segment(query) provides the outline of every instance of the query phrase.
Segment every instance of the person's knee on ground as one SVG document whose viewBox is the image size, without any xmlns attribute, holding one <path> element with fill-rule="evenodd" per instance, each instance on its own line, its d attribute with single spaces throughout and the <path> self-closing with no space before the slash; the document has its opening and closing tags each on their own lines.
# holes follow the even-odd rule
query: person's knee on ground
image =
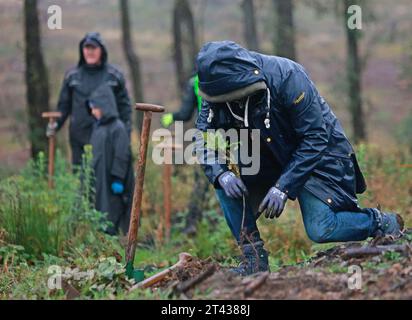
<svg viewBox="0 0 412 320">
<path fill-rule="evenodd" d="M 306 190 L 302 190 L 299 196 L 299 203 L 302 214 L 305 230 L 310 240 L 316 243 L 325 243 L 333 241 L 331 236 L 335 230 L 337 225 L 336 218 L 335 214 L 325 205 L 319 202 L 318 199 L 313 196 L 308 192 Z"/>
<path fill-rule="evenodd" d="M 398 214 L 386 212 L 382 212 L 378 209 L 374 208 L 366 208 L 355 211 L 343 211 L 335 212 L 327 205 L 307 191 L 303 190 L 299 197 L 299 201 L 306 231 L 310 239 L 317 243 L 357 241 L 365 240 L 369 237 L 375 237 L 378 235 L 387 235 L 398 236 L 402 234 L 403 224 L 403 220 Z"/>
<path fill-rule="evenodd" d="M 313 220 L 307 221 L 309 220 L 304 220 L 304 224 L 305 230 L 310 240 L 316 243 L 326 243 L 336 241 L 332 237 L 333 233 L 336 228 L 336 217 L 327 213 L 323 215 L 322 220 L 313 221 Z"/>
<path fill-rule="evenodd" d="M 325 243 L 337 241 L 331 238 L 330 235 L 331 232 L 329 227 L 323 227 L 319 228 L 307 227 L 305 225 L 306 232 L 310 240 L 314 241 L 313 242 L 321 244 L 321 243 Z"/>
</svg>

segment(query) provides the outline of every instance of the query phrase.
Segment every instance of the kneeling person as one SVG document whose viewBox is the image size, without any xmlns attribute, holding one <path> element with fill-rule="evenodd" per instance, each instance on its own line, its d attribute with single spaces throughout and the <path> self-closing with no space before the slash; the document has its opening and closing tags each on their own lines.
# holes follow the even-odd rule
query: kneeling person
<svg viewBox="0 0 412 320">
<path fill-rule="evenodd" d="M 294 61 L 281 57 L 264 55 L 244 49 L 234 42 L 224 41 L 205 44 L 196 59 L 199 79 L 199 94 L 205 102 L 197 120 L 197 128 L 202 132 L 220 129 L 257 129 L 260 135 L 261 145 L 259 157 L 261 171 L 255 176 L 242 175 L 239 179 L 226 164 L 221 164 L 218 153 L 208 145 L 200 132 L 197 137 L 196 148 L 206 175 L 214 187 L 229 227 L 243 252 L 244 259 L 239 267 L 232 270 L 236 274 L 245 275 L 268 270 L 268 254 L 264 247 L 256 222 L 262 212 L 268 218 L 280 217 L 288 199 L 299 201 L 305 228 L 310 239 L 318 243 L 356 241 L 380 235 L 398 236 L 402 234 L 403 220 L 399 215 L 391 212 L 382 212 L 377 208 L 360 208 L 356 195 L 366 190 L 366 184 L 352 147 L 340 123 L 327 103 L 319 93 L 303 67 Z"/>
</svg>

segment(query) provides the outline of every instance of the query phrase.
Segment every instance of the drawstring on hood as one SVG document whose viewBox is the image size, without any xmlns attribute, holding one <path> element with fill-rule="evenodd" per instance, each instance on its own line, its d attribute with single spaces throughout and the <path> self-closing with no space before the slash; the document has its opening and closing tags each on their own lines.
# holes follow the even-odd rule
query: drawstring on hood
<svg viewBox="0 0 412 320">
<path fill-rule="evenodd" d="M 267 97 L 266 116 L 264 122 L 266 128 L 269 129 L 270 127 L 270 107 L 271 93 L 269 88 L 267 88 Z"/>
<path fill-rule="evenodd" d="M 224 103 L 228 108 L 234 118 L 243 122 L 245 127 L 249 127 L 249 107 L 250 97 L 257 92 L 266 89 L 267 97 L 266 116 L 264 122 L 265 128 L 270 128 L 270 104 L 271 94 L 262 71 L 260 63 L 253 53 L 231 41 L 218 41 L 205 44 L 200 51 L 197 58 L 197 67 L 199 79 L 199 95 L 209 103 Z M 234 113 L 232 109 L 231 102 L 246 98 L 245 109 L 243 117 Z M 208 123 L 212 121 L 214 114 L 212 108 L 209 108 Z"/>
<path fill-rule="evenodd" d="M 246 128 L 249 127 L 249 122 L 248 118 L 249 106 L 250 96 L 248 96 L 248 97 L 245 104 L 245 108 L 244 117 L 242 117 L 234 113 L 231 107 L 230 102 L 226 101 L 226 105 L 228 108 L 233 117 L 238 120 L 243 121 Z M 270 109 L 271 93 L 269 88 L 266 89 L 267 94 L 266 109 L 266 114 L 264 122 L 266 129 L 269 129 L 271 125 L 270 124 Z M 207 122 L 211 123 L 213 119 L 214 115 L 213 109 L 211 108 L 210 107 Z"/>
<path fill-rule="evenodd" d="M 248 110 L 249 106 L 250 96 L 248 96 L 245 104 L 245 108 L 244 117 L 242 117 L 234 113 L 231 107 L 230 102 L 226 102 L 226 104 L 230 112 L 234 118 L 238 120 L 243 121 L 246 128 L 250 127 L 249 126 L 248 115 Z M 269 88 L 267 88 L 267 97 L 266 112 L 266 116 L 264 122 L 266 128 L 269 129 L 270 127 L 270 104 L 271 94 Z"/>
<path fill-rule="evenodd" d="M 244 117 L 239 116 L 234 113 L 231 108 L 230 103 L 231 102 L 226 102 L 226 104 L 233 117 L 238 120 L 243 121 L 246 128 L 250 127 L 249 126 L 248 117 L 248 110 L 250 97 L 248 96 L 245 104 L 245 108 Z"/>
</svg>

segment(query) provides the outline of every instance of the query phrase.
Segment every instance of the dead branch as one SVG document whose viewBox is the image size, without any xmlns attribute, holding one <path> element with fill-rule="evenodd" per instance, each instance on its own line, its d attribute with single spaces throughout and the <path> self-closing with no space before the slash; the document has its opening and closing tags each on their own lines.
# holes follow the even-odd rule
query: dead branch
<svg viewBox="0 0 412 320">
<path fill-rule="evenodd" d="M 179 293 L 184 293 L 193 288 L 214 274 L 216 270 L 216 266 L 215 265 L 211 265 L 211 266 L 207 268 L 207 270 L 197 276 L 182 283 L 176 287 L 176 291 Z"/>
<path fill-rule="evenodd" d="M 344 251 L 343 256 L 346 258 L 356 258 L 365 256 L 369 256 L 378 255 L 388 251 L 392 251 L 396 252 L 407 253 L 409 249 L 407 245 L 403 244 L 404 245 L 389 245 L 383 246 L 365 247 L 353 248 L 349 248 Z"/>
<path fill-rule="evenodd" d="M 130 291 L 132 291 L 138 288 L 147 288 L 161 281 L 169 275 L 176 269 L 183 267 L 192 259 L 191 255 L 183 252 L 179 254 L 179 261 L 174 265 L 138 283 L 131 288 Z"/>
<path fill-rule="evenodd" d="M 264 273 L 257 277 L 257 278 L 247 285 L 244 291 L 244 294 L 246 297 L 251 295 L 259 288 L 264 284 L 269 275 L 269 272 L 264 272 Z"/>
</svg>

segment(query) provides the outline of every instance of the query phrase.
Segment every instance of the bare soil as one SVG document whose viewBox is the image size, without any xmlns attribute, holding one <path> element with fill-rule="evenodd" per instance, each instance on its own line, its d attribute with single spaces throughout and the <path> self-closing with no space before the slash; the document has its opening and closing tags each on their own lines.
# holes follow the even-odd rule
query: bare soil
<svg viewBox="0 0 412 320">
<path fill-rule="evenodd" d="M 400 239 L 376 239 L 370 242 L 360 243 L 346 243 L 318 253 L 313 257 L 304 263 L 291 266 L 283 266 L 271 273 L 260 273 L 247 277 L 240 277 L 231 275 L 226 268 L 221 267 L 211 260 L 201 260 L 194 258 L 182 269 L 177 270 L 168 278 L 158 285 L 159 289 L 170 290 L 172 297 L 184 299 L 329 299 L 412 299 L 412 252 L 411 229 Z M 348 271 L 350 266 L 359 266 L 361 270 L 361 289 L 350 289 L 349 282 L 353 274 Z M 202 277 L 206 271 L 212 274 L 183 292 L 178 290 L 197 277 Z M 355 257 L 348 256 L 348 252 L 359 248 L 366 249 L 366 253 Z M 384 250 L 380 255 L 372 252 L 377 248 Z M 392 249 L 402 249 L 397 251 Z"/>
</svg>

